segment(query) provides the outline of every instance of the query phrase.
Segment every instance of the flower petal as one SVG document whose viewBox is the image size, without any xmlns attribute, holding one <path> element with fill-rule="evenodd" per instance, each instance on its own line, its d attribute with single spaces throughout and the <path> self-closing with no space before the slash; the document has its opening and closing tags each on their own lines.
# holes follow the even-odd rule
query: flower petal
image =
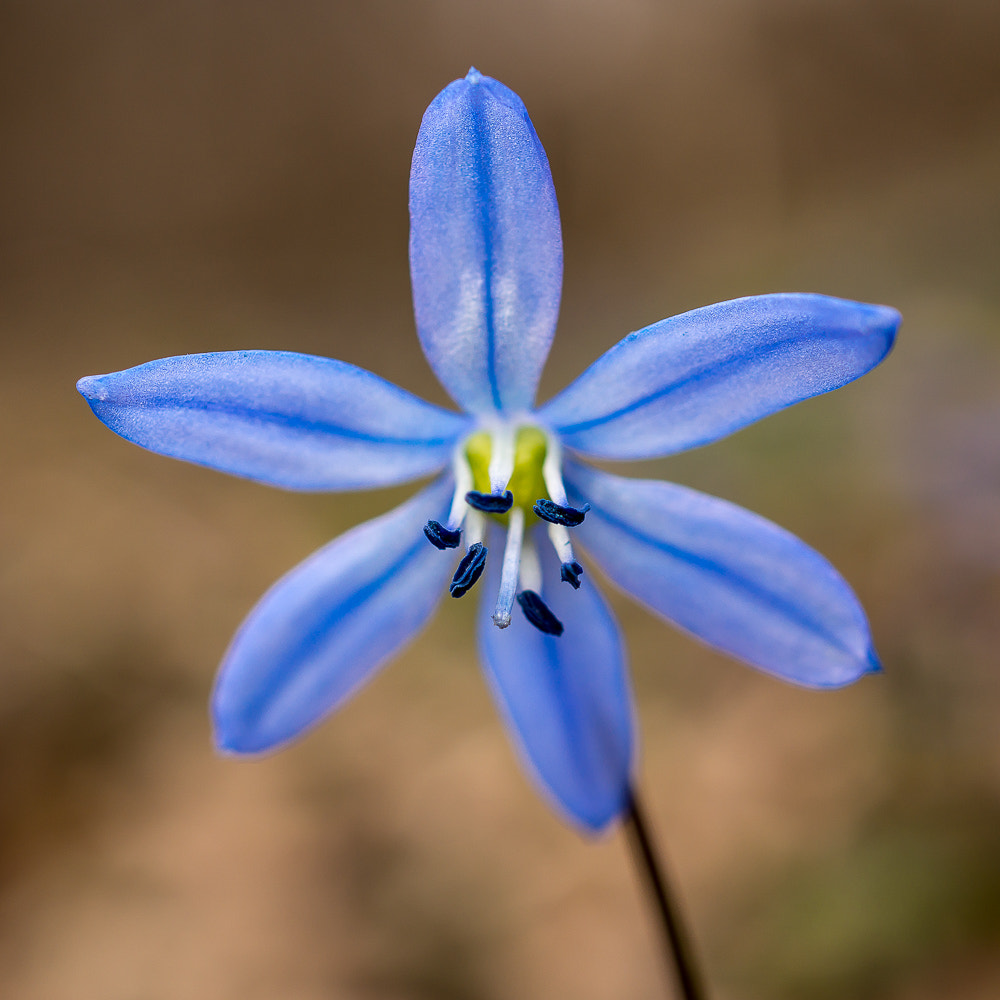
<svg viewBox="0 0 1000 1000">
<path fill-rule="evenodd" d="M 423 350 L 439 379 L 458 403 L 472 413 L 530 408 L 555 328 L 562 281 L 562 248 L 558 207 L 547 158 L 521 100 L 502 84 L 471 69 L 467 77 L 452 83 L 434 99 L 424 115 L 413 157 L 410 184 L 410 263 L 417 327 Z"/>
<path fill-rule="evenodd" d="M 591 832 L 600 831 L 626 808 L 633 756 L 633 714 L 623 646 L 617 623 L 597 589 L 585 576 L 578 591 L 560 581 L 560 565 L 541 531 L 536 531 L 543 570 L 542 597 L 566 629 L 561 636 L 546 635 L 531 625 L 516 609 L 509 626 L 501 630 L 492 623 L 492 599 L 499 583 L 499 560 L 490 560 L 490 578 L 481 603 L 478 628 L 480 650 L 488 680 L 517 749 L 546 792 L 569 818 Z"/>
<path fill-rule="evenodd" d="M 738 506 L 674 484 L 625 479 L 572 463 L 567 468 L 567 487 L 572 501 L 588 500 L 593 507 L 575 534 L 612 581 L 640 602 L 702 640 L 781 678 L 808 686 L 833 687 L 852 682 L 866 672 L 879 669 L 864 612 L 848 585 L 825 559 L 794 536 L 770 522 Z"/>
<path fill-rule="evenodd" d="M 641 459 L 666 455 L 716 440 L 788 405 L 844 385 L 878 365 L 890 349 L 901 317 L 894 309 L 812 294 L 782 294 L 741 298 L 701 308 L 663 321 L 628 335 L 539 411 L 542 418 L 562 435 L 564 444 L 586 454 L 609 459 Z"/>
<path fill-rule="evenodd" d="M 269 750 L 294 738 L 340 704 L 426 623 L 446 588 L 455 560 L 428 544 L 421 529 L 427 519 L 445 515 L 454 486 L 448 474 L 403 505 L 381 517 L 362 524 L 322 548 L 276 583 L 253 609 L 236 634 L 221 664 L 211 704 L 219 748 L 239 754 Z"/>
<path fill-rule="evenodd" d="M 242 351 L 190 355 L 161 359 L 120 372 L 81 379 L 77 386 L 99 419 L 122 437 L 156 452 L 280 487 L 301 490 L 344 490 L 397 484 L 436 471 L 448 463 L 456 440 L 469 424 L 467 418 L 439 409 L 364 370 L 336 360 L 288 352 Z"/>
</svg>

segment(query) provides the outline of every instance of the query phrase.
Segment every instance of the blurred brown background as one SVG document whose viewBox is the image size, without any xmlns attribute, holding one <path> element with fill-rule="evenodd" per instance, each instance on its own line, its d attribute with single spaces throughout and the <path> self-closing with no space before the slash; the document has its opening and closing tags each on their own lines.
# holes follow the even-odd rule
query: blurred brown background
<svg viewBox="0 0 1000 1000">
<path fill-rule="evenodd" d="M 794 690 L 710 652 L 616 598 L 630 644 L 642 729 L 642 781 L 718 1000 L 994 998 L 1000 994 L 1000 9 L 994 0 L 628 0 L 286 2 L 0 0 L 0 996 L 21 1000 L 657 998 L 665 994 L 652 931 L 619 834 L 587 843 L 552 814 L 522 776 L 483 687 L 472 644 L 470 606 L 448 601 L 430 629 L 339 715 L 292 750 L 258 763 L 219 760 L 211 750 L 205 707 L 215 665 L 243 614 L 277 576 L 351 522 L 393 506 L 407 490 L 346 497 L 288 495 L 141 452 L 101 427 L 72 388 L 76 378 L 189 351 L 266 347 L 328 354 L 361 364 L 443 403 L 413 336 L 406 253 L 408 160 L 424 106 L 472 63 L 522 94 L 550 156 L 565 223 L 566 277 L 560 332 L 541 392 L 544 398 L 630 329 L 707 302 L 771 290 L 815 291 L 896 305 L 906 317 L 895 354 L 861 383 L 776 416 L 717 445 L 633 471 L 676 479 L 745 504 L 797 532 L 839 566 L 867 606 L 886 673 L 833 694 Z"/>
</svg>

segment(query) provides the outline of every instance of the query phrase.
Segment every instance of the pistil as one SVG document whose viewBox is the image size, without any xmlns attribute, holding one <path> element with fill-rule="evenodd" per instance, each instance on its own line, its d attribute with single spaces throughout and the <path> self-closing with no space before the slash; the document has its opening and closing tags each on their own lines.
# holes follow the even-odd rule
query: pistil
<svg viewBox="0 0 1000 1000">
<path fill-rule="evenodd" d="M 519 505 L 510 510 L 508 529 L 498 597 L 492 618 L 495 625 L 500 628 L 506 628 L 510 623 L 512 610 L 518 583 L 524 526 L 524 511 Z"/>
</svg>

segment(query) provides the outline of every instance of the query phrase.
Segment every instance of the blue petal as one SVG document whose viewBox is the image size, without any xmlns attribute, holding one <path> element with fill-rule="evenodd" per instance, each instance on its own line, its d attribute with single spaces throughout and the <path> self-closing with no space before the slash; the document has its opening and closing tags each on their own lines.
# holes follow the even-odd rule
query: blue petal
<svg viewBox="0 0 1000 1000">
<path fill-rule="evenodd" d="M 251 753 L 269 750 L 292 739 L 333 710 L 424 625 L 445 591 L 455 559 L 428 544 L 421 528 L 428 518 L 445 516 L 454 486 L 450 476 L 444 476 L 405 504 L 383 516 L 363 524 L 325 546 L 276 583 L 251 612 L 235 636 L 222 662 L 213 695 L 212 709 L 217 741 L 223 751 Z"/>
<path fill-rule="evenodd" d="M 478 625 L 480 652 L 493 693 L 520 755 L 558 808 L 584 829 L 597 833 L 626 808 L 633 756 L 633 713 L 622 641 L 615 619 L 598 591 L 585 576 L 578 591 L 560 581 L 560 566 L 542 531 L 536 531 L 543 567 L 542 597 L 566 628 L 558 638 L 538 631 L 516 609 L 510 625 L 501 631 L 493 623 L 491 614 L 499 580 L 500 560 L 489 560 L 489 580 L 483 592 Z M 493 551 L 501 551 L 496 539 Z"/>
<path fill-rule="evenodd" d="M 566 445 L 591 456 L 615 459 L 638 459 L 662 456 L 716 440 L 790 404 L 839 387 L 866 373 L 883 359 L 891 347 L 901 316 L 893 309 L 811 294 L 783 294 L 742 298 L 701 308 L 660 322 L 625 337 L 539 412 L 562 436 Z"/>
<path fill-rule="evenodd" d="M 78 387 L 99 419 L 121 436 L 150 450 L 277 486 L 300 490 L 348 490 L 400 483 L 436 471 L 448 463 L 456 440 L 469 424 L 467 418 L 436 408 L 364 370 L 340 361 L 288 352 L 242 351 L 191 355 L 161 359 L 125 371 L 80 379 Z"/>
<path fill-rule="evenodd" d="M 517 411 L 531 406 L 556 325 L 562 275 L 562 249 L 558 207 L 547 158 L 521 100 L 502 84 L 471 69 L 467 77 L 452 83 L 436 97 L 425 113 L 414 151 L 410 183 L 410 262 L 417 327 L 423 350 L 440 380 L 458 403 L 470 412 Z"/>
<path fill-rule="evenodd" d="M 733 504 L 670 483 L 624 479 L 572 463 L 566 471 L 571 502 L 589 501 L 593 507 L 574 535 L 613 581 L 640 602 L 702 640 L 781 678 L 808 686 L 833 687 L 852 682 L 866 672 L 879 669 L 864 612 L 848 585 L 825 559 L 794 536 L 770 522 Z"/>
</svg>

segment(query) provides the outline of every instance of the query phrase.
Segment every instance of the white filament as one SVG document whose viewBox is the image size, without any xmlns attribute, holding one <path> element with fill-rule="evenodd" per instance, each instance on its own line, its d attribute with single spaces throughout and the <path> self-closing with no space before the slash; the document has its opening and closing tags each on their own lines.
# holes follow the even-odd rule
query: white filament
<svg viewBox="0 0 1000 1000">
<path fill-rule="evenodd" d="M 570 563 L 574 561 L 573 550 L 569 532 L 566 526 L 550 523 L 547 526 L 548 536 L 561 563 Z"/>
<path fill-rule="evenodd" d="M 553 435 L 546 435 L 546 452 L 542 470 L 543 479 L 550 498 L 553 502 L 561 506 L 568 506 L 568 501 L 562 477 L 561 468 L 562 455 L 559 440 Z"/>
<path fill-rule="evenodd" d="M 465 499 L 466 493 L 473 487 L 473 477 L 470 465 L 463 452 L 459 451 L 456 455 L 453 462 L 453 472 L 456 484 L 456 488 L 448 518 L 447 527 L 454 531 L 461 527 L 469 509 Z"/>
<path fill-rule="evenodd" d="M 486 519 L 483 513 L 469 507 L 465 517 L 465 526 L 464 535 L 465 545 L 467 550 L 477 543 L 482 543 L 485 537 Z"/>
<path fill-rule="evenodd" d="M 519 575 L 521 590 L 530 590 L 540 594 L 542 583 L 542 570 L 537 550 L 533 540 L 530 536 L 524 539 L 521 556 Z"/>
<path fill-rule="evenodd" d="M 502 424 L 491 433 L 491 455 L 488 470 L 491 492 L 495 495 L 500 495 L 505 491 L 514 469 L 515 455 L 515 428 L 510 424 Z"/>
</svg>

